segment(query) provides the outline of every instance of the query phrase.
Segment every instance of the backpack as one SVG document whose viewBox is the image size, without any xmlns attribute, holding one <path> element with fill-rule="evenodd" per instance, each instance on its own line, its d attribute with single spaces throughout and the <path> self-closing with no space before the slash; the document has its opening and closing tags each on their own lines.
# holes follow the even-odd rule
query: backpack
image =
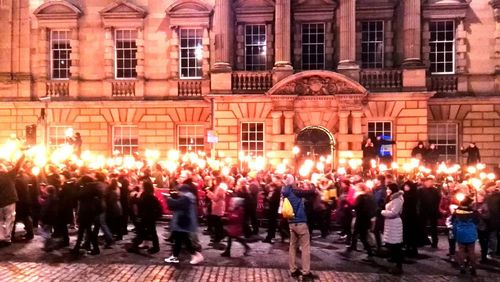
<svg viewBox="0 0 500 282">
<path fill-rule="evenodd" d="M 477 228 L 472 219 L 468 219 L 466 220 L 456 220 L 453 224 L 454 233 L 457 243 L 464 244 L 469 244 L 473 243 L 477 240 L 478 236 L 477 232 Z"/>
</svg>

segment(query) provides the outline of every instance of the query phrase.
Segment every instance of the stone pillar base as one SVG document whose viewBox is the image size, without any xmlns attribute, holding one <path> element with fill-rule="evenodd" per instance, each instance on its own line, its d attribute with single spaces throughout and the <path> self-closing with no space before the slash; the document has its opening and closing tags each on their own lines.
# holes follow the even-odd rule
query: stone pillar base
<svg viewBox="0 0 500 282">
<path fill-rule="evenodd" d="M 338 69 L 337 67 L 338 72 L 358 82 L 359 82 L 360 76 L 360 69 L 359 65 L 354 62 L 350 61 L 341 61 L 340 63 L 339 61 Z"/>
<path fill-rule="evenodd" d="M 211 78 L 211 89 L 213 93 L 230 94 L 232 91 L 232 74 L 231 67 L 226 63 L 216 63 L 213 68 L 210 76 Z"/>
<path fill-rule="evenodd" d="M 273 76 L 273 85 L 280 81 L 288 76 L 292 75 L 294 70 L 293 69 L 292 65 L 288 62 L 276 62 L 272 72 Z"/>
<path fill-rule="evenodd" d="M 406 91 L 419 91 L 426 90 L 426 70 L 422 68 L 411 68 L 407 69 L 403 69 L 403 89 Z"/>
<path fill-rule="evenodd" d="M 468 83 L 467 76 L 463 75 L 459 75 L 458 77 L 457 90 L 458 93 L 466 93 L 468 89 Z"/>
</svg>

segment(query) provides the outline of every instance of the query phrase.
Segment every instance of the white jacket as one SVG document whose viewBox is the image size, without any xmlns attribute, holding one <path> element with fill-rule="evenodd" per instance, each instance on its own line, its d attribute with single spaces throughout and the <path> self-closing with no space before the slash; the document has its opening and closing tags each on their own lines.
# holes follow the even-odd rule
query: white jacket
<svg viewBox="0 0 500 282">
<path fill-rule="evenodd" d="M 403 192 L 399 191 L 390 196 L 390 201 L 386 204 L 385 209 L 381 213 L 385 218 L 384 223 L 384 227 L 383 242 L 390 244 L 398 244 L 403 242 L 403 228 L 402 221 L 400 215 L 402 211 L 404 199 L 403 198 Z"/>
</svg>

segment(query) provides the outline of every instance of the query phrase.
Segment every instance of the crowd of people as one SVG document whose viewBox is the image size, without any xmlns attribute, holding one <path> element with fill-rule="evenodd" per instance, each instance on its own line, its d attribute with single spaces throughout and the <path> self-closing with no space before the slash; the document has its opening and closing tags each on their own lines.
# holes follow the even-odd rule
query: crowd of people
<svg viewBox="0 0 500 282">
<path fill-rule="evenodd" d="M 156 225 L 165 211 L 155 189 L 167 189 L 168 193 L 162 194 L 171 213 L 168 241 L 172 244 L 172 254 L 165 259 L 165 263 L 178 263 L 183 247 L 191 256 L 190 264 L 198 264 L 204 260 L 198 235 L 199 221 L 204 222 L 214 248 L 225 248 L 220 256 L 231 257 L 232 242 L 236 241 L 244 247 L 244 255 L 252 254 L 247 239 L 259 234 L 259 229 L 266 228 L 267 234 L 262 242 L 273 244 L 279 237 L 282 241 L 289 240 L 289 270 L 293 277 L 313 278 L 310 268 L 310 242 L 313 231 L 318 230 L 324 239 L 336 229 L 348 253 L 356 249 L 360 240 L 368 258 L 384 254 L 387 250 L 394 265 L 390 273 L 402 274 L 404 256 L 417 257 L 419 248 L 427 245 L 438 248 L 438 228 L 440 220 L 447 229 L 450 259 L 456 260 L 463 274 L 469 268 L 472 275 L 476 274 L 475 244 L 479 239 L 482 264 L 499 253 L 497 241 L 500 225 L 500 183 L 485 179 L 478 190 L 468 183 L 472 176 L 464 172 L 454 179 L 436 177 L 429 175 L 418 177 L 409 174 L 378 171 L 372 179 L 366 179 L 366 171 L 349 169 L 344 173 L 312 169 L 308 175 L 298 175 L 291 166 L 280 172 L 270 169 L 256 171 L 246 170 L 234 165 L 228 171 L 207 167 L 201 168 L 190 162 L 182 163 L 172 172 L 158 164 L 145 165 L 140 169 L 110 168 L 95 170 L 69 163 L 64 166 L 47 165 L 40 173 L 35 173 L 34 164 L 23 157 L 9 169 L 4 163 L 0 167 L 0 247 L 4 247 L 19 239 L 28 241 L 34 238 L 35 228 L 45 239 L 44 250 L 49 251 L 70 246 L 70 229 L 77 229 L 77 238 L 71 250 L 72 255 L 80 255 L 82 249 L 95 256 L 100 253 L 99 233 L 103 234 L 105 248 L 110 248 L 133 228 L 135 236 L 126 251 L 138 254 L 144 241 L 153 241 L 147 252 L 153 254 L 161 251 Z M 23 222 L 25 230 L 24 238 L 14 238 L 16 222 Z M 416 154 L 429 155 L 428 150 L 420 143 L 415 150 Z M 296 266 L 296 252 L 300 247 L 302 268 Z M 292 212 L 292 216 L 283 216 L 285 208 Z"/>
</svg>

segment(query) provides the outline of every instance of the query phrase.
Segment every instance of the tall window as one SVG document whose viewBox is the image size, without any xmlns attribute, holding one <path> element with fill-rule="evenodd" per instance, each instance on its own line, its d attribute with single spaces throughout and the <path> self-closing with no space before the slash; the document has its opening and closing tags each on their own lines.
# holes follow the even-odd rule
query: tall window
<svg viewBox="0 0 500 282">
<path fill-rule="evenodd" d="M 71 64 L 70 55 L 71 51 L 70 40 L 70 31 L 66 30 L 51 30 L 50 35 L 50 43 L 51 79 L 69 79 L 70 75 L 70 68 Z"/>
<path fill-rule="evenodd" d="M 136 39 L 137 39 L 137 30 L 115 30 L 115 74 L 116 78 L 135 78 L 137 75 L 136 69 L 137 63 L 136 53 L 137 53 Z"/>
<path fill-rule="evenodd" d="M 180 38 L 181 42 L 180 47 L 180 57 L 181 61 L 180 66 L 180 78 L 202 78 L 203 47 L 202 43 L 203 33 L 203 29 L 181 28 L 180 31 Z"/>
<path fill-rule="evenodd" d="M 200 151 L 204 151 L 204 126 L 200 125 L 178 125 L 178 150 L 183 153 L 190 152 L 194 152 L 196 153 Z"/>
<path fill-rule="evenodd" d="M 435 21 L 429 23 L 430 35 L 430 52 L 429 56 L 430 62 L 430 71 L 434 74 L 453 74 L 455 71 L 455 28 L 454 21 Z"/>
<path fill-rule="evenodd" d="M 306 70 L 325 69 L 325 23 L 306 23 L 302 25 L 302 69 Z"/>
<path fill-rule="evenodd" d="M 48 137 L 49 147 L 53 149 L 67 143 L 67 141 L 66 132 L 72 128 L 69 126 L 63 126 L 59 125 L 57 126 L 49 126 L 48 131 Z"/>
<path fill-rule="evenodd" d="M 361 63 L 363 68 L 383 68 L 384 56 L 384 25 L 383 21 L 365 21 L 361 23 L 362 30 L 361 31 Z"/>
<path fill-rule="evenodd" d="M 264 155 L 264 122 L 245 122 L 241 124 L 241 148 L 243 152 L 247 155 L 255 157 Z"/>
<path fill-rule="evenodd" d="M 454 123 L 430 123 L 428 126 L 428 133 L 429 143 L 436 144 L 439 151 L 441 160 L 444 161 L 450 161 L 457 162 L 458 142 L 457 144 L 458 136 L 458 124 Z"/>
<path fill-rule="evenodd" d="M 368 134 L 371 138 L 375 138 L 379 136 L 380 136 L 382 140 L 388 141 L 392 141 L 393 136 L 392 131 L 392 124 L 391 122 L 383 121 L 375 121 L 373 122 L 368 122 Z M 390 144 L 384 144 L 386 145 L 382 145 L 380 151 L 380 155 L 385 156 L 392 156 L 392 145 Z"/>
<path fill-rule="evenodd" d="M 138 130 L 137 126 L 129 125 L 119 125 L 113 127 L 113 152 L 117 151 L 118 152 L 123 155 L 132 155 L 138 151 Z"/>
<path fill-rule="evenodd" d="M 266 25 L 245 25 L 245 68 L 247 71 L 266 70 L 266 51 L 267 47 L 266 38 Z"/>
</svg>

